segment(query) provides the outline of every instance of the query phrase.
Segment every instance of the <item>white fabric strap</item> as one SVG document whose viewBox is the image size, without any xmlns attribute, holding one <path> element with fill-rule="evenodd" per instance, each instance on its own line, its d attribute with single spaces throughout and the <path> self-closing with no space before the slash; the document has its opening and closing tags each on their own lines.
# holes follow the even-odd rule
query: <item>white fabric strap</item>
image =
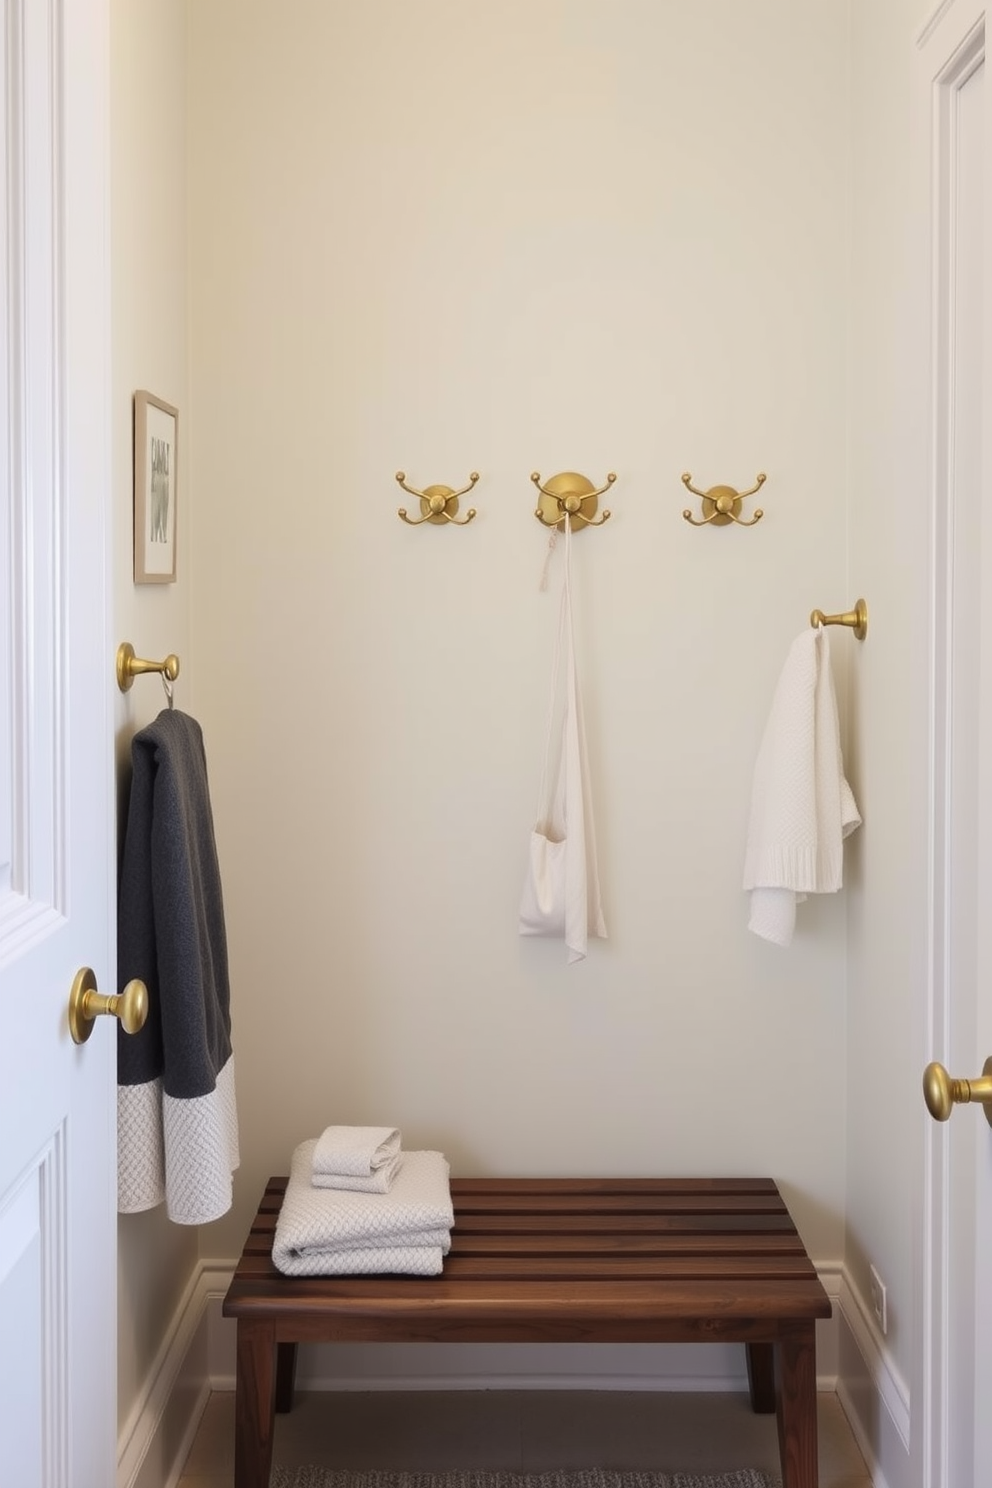
<svg viewBox="0 0 992 1488">
<path fill-rule="evenodd" d="M 571 548 L 571 518 L 566 512 L 563 578 L 558 624 L 555 637 L 545 746 L 535 822 L 540 830 L 548 831 L 554 822 L 560 830 L 563 826 L 563 772 L 559 763 L 557 787 L 554 800 L 549 795 L 549 782 L 551 770 L 551 753 L 554 737 L 563 651 L 565 665 L 568 669 L 568 699 L 570 703 L 574 695 L 575 677 L 574 644 L 572 621 L 570 576 Z M 549 553 L 549 559 L 555 536 L 553 532 Z"/>
<path fill-rule="evenodd" d="M 590 789 L 587 777 L 584 724 L 575 657 L 571 595 L 571 521 L 566 513 L 562 589 L 553 660 L 547 734 L 535 828 L 530 837 L 530 861 L 521 902 L 520 933 L 563 936 L 570 963 L 585 958 L 588 934 L 604 938 L 607 934 L 601 907 Z"/>
</svg>

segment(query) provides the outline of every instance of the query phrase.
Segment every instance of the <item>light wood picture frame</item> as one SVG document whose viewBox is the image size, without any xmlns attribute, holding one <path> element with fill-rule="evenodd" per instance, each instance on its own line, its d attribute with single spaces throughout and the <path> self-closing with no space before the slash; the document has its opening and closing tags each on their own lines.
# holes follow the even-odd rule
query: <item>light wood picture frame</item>
<svg viewBox="0 0 992 1488">
<path fill-rule="evenodd" d="M 134 583 L 174 583 L 176 579 L 176 531 L 178 482 L 178 409 L 144 390 L 134 394 Z"/>
</svg>

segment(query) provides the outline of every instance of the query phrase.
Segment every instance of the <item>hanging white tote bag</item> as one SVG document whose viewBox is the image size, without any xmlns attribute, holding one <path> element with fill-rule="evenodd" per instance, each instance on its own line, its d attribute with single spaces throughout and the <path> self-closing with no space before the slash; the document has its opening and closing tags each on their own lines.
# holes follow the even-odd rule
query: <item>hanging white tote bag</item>
<svg viewBox="0 0 992 1488">
<path fill-rule="evenodd" d="M 582 707 L 575 662 L 570 579 L 571 523 L 566 514 L 563 581 L 553 666 L 547 737 L 535 827 L 530 834 L 529 857 L 520 904 L 519 925 L 520 935 L 564 938 L 569 964 L 586 957 L 588 935 L 606 939 L 607 933 L 601 905 L 591 794 L 589 785 Z"/>
</svg>

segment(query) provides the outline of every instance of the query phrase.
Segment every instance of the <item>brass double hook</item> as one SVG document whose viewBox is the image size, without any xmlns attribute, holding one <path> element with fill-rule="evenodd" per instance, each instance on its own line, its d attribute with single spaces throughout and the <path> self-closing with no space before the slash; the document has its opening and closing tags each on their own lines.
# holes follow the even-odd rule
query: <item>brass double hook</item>
<svg viewBox="0 0 992 1488">
<path fill-rule="evenodd" d="M 533 472 L 530 477 L 542 497 L 534 514 L 545 526 L 556 527 L 563 524 L 566 516 L 570 517 L 573 530 L 590 525 L 600 526 L 611 516 L 610 509 L 604 509 L 598 520 L 594 519 L 597 508 L 597 498 L 604 493 L 615 483 L 617 476 L 612 472 L 608 473 L 604 487 L 596 488 L 585 476 L 572 472 L 561 472 L 542 484 L 539 472 Z"/>
<path fill-rule="evenodd" d="M 728 485 L 717 485 L 704 492 L 693 486 L 691 474 L 687 472 L 680 478 L 689 491 L 702 499 L 702 517 L 698 521 L 687 507 L 683 512 L 683 518 L 691 524 L 698 526 L 709 524 L 725 525 L 731 522 L 747 526 L 755 525 L 763 516 L 762 508 L 757 508 L 752 518 L 747 522 L 739 516 L 742 500 L 756 493 L 768 477 L 763 473 L 758 474 L 754 486 L 745 491 L 739 491 Z"/>
<path fill-rule="evenodd" d="M 464 526 L 476 516 L 476 509 L 470 508 L 464 518 L 458 518 L 458 498 L 472 490 L 480 478 L 478 472 L 471 472 L 468 486 L 456 491 L 444 485 L 431 485 L 421 492 L 406 484 L 405 472 L 397 471 L 395 478 L 402 488 L 420 499 L 422 516 L 415 518 L 408 516 L 406 508 L 398 508 L 398 516 L 409 525 L 419 525 L 425 522 L 440 524 L 450 522 Z"/>
</svg>

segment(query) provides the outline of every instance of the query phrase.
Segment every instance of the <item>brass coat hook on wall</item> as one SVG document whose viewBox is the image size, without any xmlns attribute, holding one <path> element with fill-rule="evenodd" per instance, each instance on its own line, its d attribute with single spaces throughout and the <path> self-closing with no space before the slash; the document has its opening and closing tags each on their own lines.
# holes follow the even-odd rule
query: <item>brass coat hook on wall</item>
<svg viewBox="0 0 992 1488">
<path fill-rule="evenodd" d="M 477 515 L 476 509 L 470 508 L 464 518 L 457 518 L 458 498 L 472 490 L 480 477 L 478 472 L 471 472 L 468 486 L 456 491 L 444 485 L 431 485 L 421 492 L 407 485 L 404 471 L 397 471 L 395 478 L 402 488 L 420 499 L 422 515 L 418 518 L 411 518 L 404 507 L 398 509 L 399 518 L 410 525 L 419 525 L 425 522 L 440 524 L 452 522 L 456 525 L 465 525 Z"/>
<path fill-rule="evenodd" d="M 810 616 L 810 625 L 814 627 L 830 625 L 840 625 L 853 628 L 856 638 L 862 641 L 866 638 L 868 629 L 868 609 L 866 601 L 859 597 L 853 610 L 839 614 L 827 615 L 819 609 L 814 609 Z"/>
<path fill-rule="evenodd" d="M 702 517 L 698 520 L 694 518 L 688 508 L 683 510 L 683 518 L 691 524 L 698 526 L 710 524 L 720 526 L 733 522 L 739 525 L 753 526 L 763 517 L 763 509 L 757 508 L 749 522 L 739 516 L 742 501 L 759 490 L 767 478 L 764 473 L 758 473 L 754 486 L 745 491 L 739 491 L 729 485 L 717 485 L 704 492 L 693 486 L 691 474 L 687 472 L 680 478 L 688 490 L 702 499 Z"/>
<path fill-rule="evenodd" d="M 180 667 L 179 657 L 172 653 L 162 661 L 149 661 L 138 658 L 131 643 L 125 642 L 118 647 L 116 655 L 116 676 L 119 689 L 123 692 L 129 691 L 136 676 L 148 673 L 160 673 L 165 681 L 172 683 L 178 678 Z"/>
<path fill-rule="evenodd" d="M 598 520 L 594 520 L 598 505 L 598 497 L 603 494 L 615 483 L 617 476 L 612 472 L 608 473 L 605 486 L 597 489 L 585 476 L 572 472 L 561 472 L 542 484 L 539 473 L 533 472 L 530 478 L 540 493 L 539 502 L 534 514 L 544 525 L 552 527 L 563 526 L 566 515 L 570 517 L 573 531 L 589 525 L 601 526 L 611 515 L 610 509 L 604 509 Z"/>
</svg>

